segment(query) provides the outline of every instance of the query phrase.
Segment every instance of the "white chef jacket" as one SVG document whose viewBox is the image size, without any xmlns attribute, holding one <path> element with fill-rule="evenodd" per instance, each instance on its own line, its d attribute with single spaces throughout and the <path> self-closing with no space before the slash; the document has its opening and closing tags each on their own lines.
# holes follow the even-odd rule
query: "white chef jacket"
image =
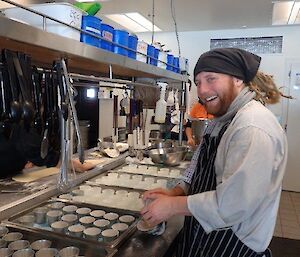
<svg viewBox="0 0 300 257">
<path fill-rule="evenodd" d="M 217 185 L 216 190 L 188 196 L 187 201 L 188 207 L 190 211 L 207 233 L 219 229 L 225 229 L 229 227 L 233 230 L 238 238 L 251 249 L 257 252 L 262 252 L 267 248 L 271 240 L 274 231 L 282 186 L 282 181 L 286 165 L 287 157 L 287 142 L 285 133 L 273 114 L 259 102 L 252 100 L 238 111 L 223 136 L 219 144 L 215 161 L 215 166 Z M 193 158 L 190 168 L 186 172 L 184 181 L 189 183 L 192 175 L 196 167 L 197 158 Z M 186 190 L 186 184 L 179 184 Z M 200 152 L 198 148 L 194 157 Z"/>
</svg>

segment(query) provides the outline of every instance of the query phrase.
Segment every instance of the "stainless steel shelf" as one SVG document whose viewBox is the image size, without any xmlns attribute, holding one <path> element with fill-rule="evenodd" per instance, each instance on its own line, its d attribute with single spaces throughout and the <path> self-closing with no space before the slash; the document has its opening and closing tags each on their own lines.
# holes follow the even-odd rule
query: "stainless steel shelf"
<svg viewBox="0 0 300 257">
<path fill-rule="evenodd" d="M 52 65 L 52 61 L 63 57 L 68 59 L 68 67 L 70 72 L 78 72 L 88 74 L 109 74 L 109 65 L 112 65 L 112 70 L 114 75 L 129 77 L 145 77 L 157 79 L 168 79 L 179 82 L 187 82 L 188 76 L 179 74 L 166 70 L 107 51 L 82 43 L 78 41 L 47 32 L 31 26 L 11 20 L 5 17 L 0 17 L 0 48 L 7 48 L 13 50 L 25 52 L 31 56 L 34 63 L 48 66 Z"/>
</svg>

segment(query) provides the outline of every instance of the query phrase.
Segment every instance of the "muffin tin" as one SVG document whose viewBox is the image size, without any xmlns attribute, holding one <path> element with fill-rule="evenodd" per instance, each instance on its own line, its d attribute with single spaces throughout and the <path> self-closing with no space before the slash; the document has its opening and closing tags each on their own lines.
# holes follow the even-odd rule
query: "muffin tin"
<svg viewBox="0 0 300 257">
<path fill-rule="evenodd" d="M 108 250 L 103 248 L 96 245 L 91 246 L 88 242 L 76 242 L 68 238 L 57 237 L 57 236 L 50 233 L 44 233 L 42 234 L 29 228 L 22 228 L 15 224 L 6 224 L 2 223 L 0 226 L 0 232 L 6 232 L 0 234 L 0 242 L 5 242 L 0 245 L 0 256 L 7 256 L 22 257 L 26 256 L 30 257 L 37 256 L 35 257 L 56 256 L 64 257 L 71 256 L 79 256 L 79 255 L 87 257 L 112 257 L 117 251 L 112 249 Z M 50 253 L 54 253 L 58 255 L 49 255 Z M 71 253 L 76 255 L 70 255 Z"/>
<path fill-rule="evenodd" d="M 40 232 L 45 232 L 66 238 L 71 238 L 80 242 L 85 241 L 102 245 L 103 247 L 112 248 L 116 247 L 135 231 L 138 218 L 138 214 L 129 211 L 125 211 L 104 207 L 81 203 L 76 203 L 66 200 L 57 199 L 55 200 L 51 200 L 36 207 L 11 217 L 8 221 L 9 224 L 14 224 L 20 227 L 25 227 Z M 116 223 L 122 223 L 118 218 L 125 215 L 131 215 L 133 218 L 129 225 L 127 222 L 128 228 L 124 230 L 124 226 L 119 230 L 114 227 L 117 233 L 110 237 L 111 233 L 107 230 L 113 229 L 112 225 Z M 46 217 L 42 218 L 36 214 L 36 210 L 40 210 L 42 207 L 47 212 L 43 212 Z M 74 213 L 63 212 L 66 206 L 74 206 L 70 209 L 76 210 Z M 98 220 L 107 220 L 106 226 L 100 226 Z M 39 222 L 44 219 L 44 224 Z M 26 221 L 30 219 L 30 223 Z M 57 209 L 59 207 L 62 209 Z"/>
<path fill-rule="evenodd" d="M 146 165 L 142 165 L 130 164 L 122 167 L 119 171 L 120 172 L 125 172 L 134 174 L 138 174 L 156 176 L 169 178 L 173 178 L 177 179 L 180 178 L 181 174 L 181 170 L 179 169 L 170 168 L 153 166 Z"/>
<path fill-rule="evenodd" d="M 71 190 L 71 191 L 68 195 L 67 199 L 64 199 L 65 194 L 58 196 L 59 199 L 65 200 L 70 199 L 74 202 L 84 203 L 115 208 L 123 210 L 128 210 L 138 212 L 143 208 L 144 204 L 142 198 L 142 191 L 138 190 L 128 189 L 124 189 L 116 187 L 102 185 L 101 187 L 96 183 L 90 181 L 85 184 L 81 185 L 75 189 Z"/>
<path fill-rule="evenodd" d="M 125 172 L 119 172 L 121 171 L 116 172 L 112 171 L 113 172 L 108 172 L 100 175 L 88 181 L 101 185 L 121 187 L 131 188 L 135 189 L 144 190 L 148 190 L 160 187 L 165 188 L 167 188 L 167 184 L 169 180 L 172 180 L 170 178 L 147 175 L 136 174 L 132 174 Z"/>
</svg>

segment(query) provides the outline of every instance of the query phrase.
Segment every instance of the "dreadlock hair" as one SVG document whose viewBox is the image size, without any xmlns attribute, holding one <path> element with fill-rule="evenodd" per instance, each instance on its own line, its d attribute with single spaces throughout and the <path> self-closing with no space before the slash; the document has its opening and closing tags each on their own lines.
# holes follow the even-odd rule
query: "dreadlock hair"
<svg viewBox="0 0 300 257">
<path fill-rule="evenodd" d="M 274 104 L 279 102 L 280 98 L 280 97 L 293 98 L 290 96 L 286 96 L 281 93 L 277 87 L 272 76 L 264 73 L 260 71 L 258 71 L 255 77 L 250 82 L 246 83 L 246 86 L 248 86 L 250 90 L 255 92 L 256 94 L 255 99 L 259 101 L 263 104 Z"/>
</svg>

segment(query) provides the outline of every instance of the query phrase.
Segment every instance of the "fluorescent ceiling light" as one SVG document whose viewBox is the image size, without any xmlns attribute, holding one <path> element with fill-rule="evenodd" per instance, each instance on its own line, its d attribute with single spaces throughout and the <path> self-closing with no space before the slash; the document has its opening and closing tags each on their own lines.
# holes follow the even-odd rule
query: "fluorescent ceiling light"
<svg viewBox="0 0 300 257">
<path fill-rule="evenodd" d="M 147 32 L 152 31 L 152 25 L 151 21 L 150 21 L 140 14 L 136 12 L 132 12 L 134 13 L 115 14 L 107 15 L 105 16 L 110 19 L 128 29 L 132 31 L 133 32 Z M 160 31 L 162 30 L 155 25 L 154 26 L 154 31 Z"/>
<path fill-rule="evenodd" d="M 300 6 L 300 2 L 294 2 L 293 5 L 292 9 L 290 13 L 289 19 L 288 20 L 288 24 L 294 24 L 296 21 L 297 17 L 299 13 Z"/>
<path fill-rule="evenodd" d="M 300 2 L 296 1 L 285 1 L 281 2 L 274 2 L 273 10 L 272 25 L 280 25 L 293 24 L 298 23 L 298 21 L 297 17 L 299 14 Z"/>
<path fill-rule="evenodd" d="M 98 1 L 94 0 L 77 0 L 77 2 L 107 2 L 111 0 L 96 0 Z"/>
</svg>

